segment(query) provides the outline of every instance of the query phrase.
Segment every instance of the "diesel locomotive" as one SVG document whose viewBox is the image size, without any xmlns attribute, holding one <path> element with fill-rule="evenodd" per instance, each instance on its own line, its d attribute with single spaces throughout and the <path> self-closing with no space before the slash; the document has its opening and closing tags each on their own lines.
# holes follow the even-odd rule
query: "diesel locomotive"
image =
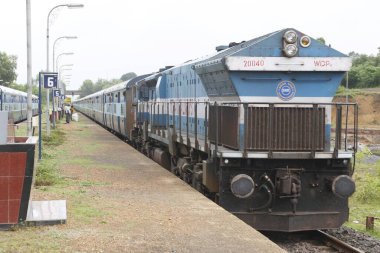
<svg viewBox="0 0 380 253">
<path fill-rule="evenodd" d="M 27 119 L 27 93 L 10 88 L 6 87 L 0 85 L 0 111 L 8 111 L 9 119 L 13 119 L 14 123 L 18 123 Z M 32 94 L 32 111 L 33 115 L 38 115 L 38 97 Z"/>
<path fill-rule="evenodd" d="M 341 81 L 352 64 L 349 57 L 295 29 L 283 29 L 251 40 L 218 47 L 212 55 L 188 61 L 178 66 L 168 66 L 155 73 L 140 76 L 75 101 L 74 105 L 76 109 L 127 140 L 132 145 L 178 176 L 221 206 L 258 230 L 279 231 L 299 231 L 340 227 L 348 218 L 348 198 L 355 192 L 355 182 L 351 179 L 357 145 L 358 107 L 353 103 L 332 103 L 333 97 Z"/>
</svg>

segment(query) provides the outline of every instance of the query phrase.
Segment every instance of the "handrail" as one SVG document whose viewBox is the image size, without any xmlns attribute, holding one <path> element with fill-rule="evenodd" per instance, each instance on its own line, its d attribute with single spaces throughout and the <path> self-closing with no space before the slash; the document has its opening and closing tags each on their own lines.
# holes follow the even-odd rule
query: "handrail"
<svg viewBox="0 0 380 253">
<path fill-rule="evenodd" d="M 171 126 L 175 134 L 178 130 L 177 138 L 180 143 L 189 144 L 190 135 L 195 138 L 195 142 L 196 149 L 199 142 L 199 138 L 204 138 L 204 148 L 205 152 L 209 152 L 210 144 L 213 143 L 213 152 L 209 155 L 214 156 L 218 155 L 219 146 L 224 145 L 223 140 L 219 139 L 220 132 L 223 127 L 223 115 L 220 119 L 220 114 L 223 107 L 234 106 L 238 107 L 238 113 L 245 113 L 238 117 L 240 124 L 245 124 L 242 133 L 235 138 L 242 138 L 242 141 L 238 141 L 239 145 L 238 150 L 243 151 L 245 157 L 249 149 L 246 137 L 249 131 L 248 120 L 248 110 L 256 105 L 262 105 L 258 107 L 268 107 L 268 114 L 266 126 L 269 133 L 277 123 L 274 117 L 274 108 L 310 108 L 311 126 L 310 131 L 312 131 L 310 142 L 310 156 L 315 157 L 316 148 L 317 142 L 320 148 L 322 139 L 317 138 L 314 127 L 318 121 L 319 126 L 324 128 L 322 121 L 317 120 L 322 117 L 318 111 L 321 108 L 331 108 L 331 112 L 336 112 L 336 122 L 331 118 L 331 125 L 336 127 L 331 129 L 330 133 L 335 133 L 335 146 L 332 142 L 334 149 L 334 157 L 336 157 L 340 149 L 344 147 L 343 151 L 348 151 L 349 147 L 348 143 L 348 137 L 352 132 L 348 132 L 349 124 L 352 124 L 352 120 L 349 122 L 348 118 L 352 113 L 348 108 L 353 108 L 353 142 L 353 152 L 357 152 L 358 138 L 358 105 L 354 103 L 320 102 L 322 103 L 298 102 L 280 102 L 276 103 L 256 102 L 221 102 L 199 101 L 144 101 L 137 103 L 139 104 L 136 117 L 138 125 L 148 120 L 152 130 L 159 126 L 160 131 Z M 266 139 L 268 156 L 271 157 L 275 149 L 273 136 L 269 134 Z M 210 122 L 210 116 L 215 123 L 210 131 L 215 131 L 211 137 L 209 132 Z M 204 131 L 200 132 L 198 131 L 203 119 L 204 125 Z M 325 138 L 327 132 L 321 132 L 320 138 Z M 346 106 L 346 113 L 342 113 L 342 106 Z M 166 115 L 166 121 L 160 119 L 161 115 Z M 214 109 L 213 115 L 210 115 L 210 110 L 212 106 Z M 329 146 L 328 140 L 322 140 Z M 151 114 L 147 119 L 145 113 Z M 329 113 L 330 109 L 326 109 L 325 113 Z M 345 138 L 340 138 L 343 133 Z M 200 118 L 199 113 L 204 114 Z M 194 109 L 190 112 L 190 107 Z M 186 142 L 182 141 L 186 137 Z M 183 122 L 187 123 L 182 126 Z M 202 113 L 203 107 L 205 111 Z"/>
</svg>

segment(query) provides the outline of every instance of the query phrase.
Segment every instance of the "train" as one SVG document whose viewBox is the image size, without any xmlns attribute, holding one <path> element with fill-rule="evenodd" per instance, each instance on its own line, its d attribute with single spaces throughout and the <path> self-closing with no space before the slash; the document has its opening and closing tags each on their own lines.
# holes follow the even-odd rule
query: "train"
<svg viewBox="0 0 380 253">
<path fill-rule="evenodd" d="M 0 111 L 8 111 L 8 118 L 14 121 L 14 123 L 18 123 L 23 121 L 27 119 L 27 93 L 7 87 L 0 85 Z M 38 100 L 39 102 L 38 96 L 32 95 L 32 114 L 37 116 L 38 112 Z"/>
<path fill-rule="evenodd" d="M 216 47 L 216 51 L 210 55 L 194 59 L 175 66 L 167 66 L 156 72 L 139 76 L 74 101 L 74 108 L 127 141 L 137 149 L 188 183 L 197 190 L 257 230 L 289 232 L 322 229 L 339 228 L 349 217 L 348 199 L 355 191 L 355 183 L 351 177 L 354 171 L 358 137 L 358 105 L 354 103 L 334 103 L 333 98 L 343 78 L 352 65 L 348 56 L 293 28 L 286 28 L 249 40 Z"/>
</svg>

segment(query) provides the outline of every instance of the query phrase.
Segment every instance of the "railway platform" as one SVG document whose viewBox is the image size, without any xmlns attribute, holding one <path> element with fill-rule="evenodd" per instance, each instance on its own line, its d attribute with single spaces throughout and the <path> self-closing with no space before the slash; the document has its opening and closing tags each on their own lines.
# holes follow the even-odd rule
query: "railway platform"
<svg viewBox="0 0 380 253">
<path fill-rule="evenodd" d="M 66 134 L 64 143 L 60 146 L 55 159 L 64 181 L 52 187 L 38 187 L 32 191 L 32 200 L 51 199 L 67 199 L 68 224 L 49 227 L 34 228 L 17 231 L 20 235 L 9 237 L 16 245 L 18 239 L 32 238 L 32 241 L 45 241 L 47 245 L 42 246 L 41 251 L 76 252 L 249 252 L 271 253 L 286 252 L 264 236 L 196 191 L 184 182 L 94 122 L 80 114 L 80 121 L 59 125 Z M 3 240 L 7 240 L 8 235 L 1 231 Z"/>
</svg>

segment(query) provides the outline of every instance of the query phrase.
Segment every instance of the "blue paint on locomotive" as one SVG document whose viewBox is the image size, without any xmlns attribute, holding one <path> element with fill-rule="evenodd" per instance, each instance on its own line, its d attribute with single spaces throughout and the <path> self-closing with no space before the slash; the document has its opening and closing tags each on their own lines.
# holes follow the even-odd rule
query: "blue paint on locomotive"
<svg viewBox="0 0 380 253">
<path fill-rule="evenodd" d="M 150 87 L 149 98 L 152 100 L 157 98 L 162 99 L 180 99 L 211 98 L 221 96 L 225 97 L 232 96 L 276 96 L 276 88 L 279 82 L 283 80 L 291 80 L 296 86 L 297 92 L 295 97 L 333 97 L 334 94 L 344 73 L 343 71 L 337 72 L 304 72 L 268 71 L 264 72 L 256 71 L 227 71 L 222 59 L 227 56 L 262 57 L 283 57 L 282 48 L 282 41 L 283 31 L 279 31 L 243 43 L 225 50 L 212 56 L 204 58 L 200 60 L 194 60 L 177 67 L 172 68 L 161 73 L 161 80 L 158 81 L 156 87 Z M 298 57 L 345 57 L 345 55 L 311 38 L 312 41 L 311 46 L 306 48 L 299 47 Z M 206 64 L 194 71 L 193 67 L 210 61 L 220 61 L 215 66 L 211 67 Z M 212 77 L 205 75 L 211 73 Z M 305 34 L 297 32 L 301 36 Z"/>
<path fill-rule="evenodd" d="M 289 101 L 322 103 L 331 101 L 346 71 L 277 71 L 273 70 L 259 71 L 229 71 L 225 61 L 226 57 L 268 57 L 279 57 L 284 58 L 283 51 L 283 35 L 285 30 L 274 32 L 237 45 L 203 58 L 189 61 L 179 66 L 168 69 L 145 78 L 146 82 L 151 81 L 150 85 L 140 88 L 148 91 L 148 101 L 196 101 L 200 99 L 227 101 L 222 98 L 231 97 L 235 101 L 280 102 L 280 94 L 278 94 L 278 86 L 281 81 L 290 81 L 294 87 L 293 94 Z M 346 57 L 345 55 L 328 46 L 322 44 L 318 41 L 311 38 L 311 45 L 307 47 L 298 46 L 297 57 Z M 161 112 L 152 119 L 155 125 L 165 127 L 168 120 L 170 125 L 174 125 L 179 130 L 181 121 L 182 130 L 187 128 L 186 116 L 175 116 L 174 120 Z M 204 124 L 205 119 L 198 115 L 198 127 L 197 132 L 200 136 L 205 134 Z M 331 123 L 326 121 L 325 128 L 325 141 L 329 144 Z M 195 117 L 189 116 L 189 133 L 194 133 Z M 243 144 L 244 128 L 240 123 L 239 140 Z M 151 117 L 146 111 L 141 117 L 147 120 Z M 299 38 L 305 34 L 293 29 Z M 154 78 L 157 82 L 152 85 Z"/>
<path fill-rule="evenodd" d="M 241 47 L 241 50 L 232 49 L 228 49 L 234 52 L 231 54 L 226 52 L 220 55 L 237 56 L 265 57 L 283 57 L 282 49 L 283 45 L 282 46 L 283 41 L 282 38 L 284 30 L 292 30 L 296 31 L 299 37 L 306 35 L 294 29 L 285 29 L 280 31 L 269 34 L 263 36 L 246 42 L 235 47 Z M 298 57 L 345 57 L 346 55 L 328 46 L 327 46 L 312 38 L 311 39 L 311 46 L 304 48 L 300 48 L 298 55 Z"/>
<path fill-rule="evenodd" d="M 207 97 L 207 94 L 202 84 L 200 79 L 193 69 L 191 68 L 192 64 L 187 64 L 177 67 L 175 67 L 169 70 L 162 73 L 162 78 L 158 84 L 159 88 L 156 88 L 157 98 L 165 99 L 184 98 L 192 98 Z M 166 92 L 160 91 L 165 87 Z"/>
<path fill-rule="evenodd" d="M 306 102 L 321 103 L 331 101 L 340 82 L 345 72 L 341 71 L 326 71 L 316 70 L 300 71 L 296 69 L 292 71 L 282 71 L 274 69 L 256 70 L 247 70 L 243 71 L 237 68 L 229 68 L 228 64 L 225 59 L 229 57 L 260 57 L 286 59 L 282 53 L 283 41 L 283 36 L 285 29 L 245 42 L 204 58 L 189 61 L 179 66 L 169 68 L 154 74 L 138 77 L 127 85 L 130 88 L 136 84 L 138 97 L 134 98 L 140 101 L 157 102 L 169 102 L 187 101 L 191 103 L 195 101 L 237 101 L 273 103 L 278 102 Z M 175 116 L 166 114 L 168 107 L 164 108 L 159 106 L 149 105 L 154 115 L 148 113 L 146 105 L 140 104 L 139 110 L 136 107 L 136 117 L 139 122 L 148 121 L 155 127 L 159 127 L 165 129 L 167 125 L 174 126 L 177 130 L 182 129 L 182 134 L 186 133 L 187 127 L 190 134 L 195 134 L 194 129 L 197 125 L 197 135 L 205 136 L 206 129 L 205 125 L 204 110 L 199 107 L 196 120 L 193 111 L 187 119 L 182 106 L 182 112 L 179 116 L 178 102 Z M 312 39 L 311 46 L 304 48 L 299 46 L 297 56 L 304 60 L 308 57 L 346 57 L 341 53 Z M 126 109 L 116 110 L 115 105 L 105 107 L 106 112 L 103 116 L 106 125 L 120 132 L 122 124 L 120 114 Z M 325 144 L 330 145 L 330 113 L 328 108 L 325 124 Z M 112 96 L 103 98 L 112 99 L 119 91 L 121 95 L 126 86 L 116 89 L 112 88 L 101 93 L 108 94 L 112 92 Z M 238 143 L 243 144 L 244 130 L 240 114 Z M 292 90 L 279 90 L 279 85 L 283 80 L 291 84 Z M 288 100 L 281 101 L 281 92 L 286 95 L 286 91 L 291 93 Z M 298 38 L 305 34 L 298 32 Z M 119 98 L 124 101 L 124 96 Z M 324 148 L 328 150 L 328 145 Z M 130 116 L 127 114 L 125 119 Z M 113 120 L 117 117 L 117 121 Z"/>
<path fill-rule="evenodd" d="M 342 80 L 344 73 L 338 72 L 329 73 L 323 72 L 294 72 L 290 73 L 282 72 L 241 72 L 231 72 L 230 77 L 235 86 L 237 92 L 239 96 L 252 96 L 277 97 L 276 90 L 279 83 L 284 80 L 292 81 L 296 87 L 296 97 L 328 97 L 332 98 L 335 94 L 341 80 Z"/>
</svg>

